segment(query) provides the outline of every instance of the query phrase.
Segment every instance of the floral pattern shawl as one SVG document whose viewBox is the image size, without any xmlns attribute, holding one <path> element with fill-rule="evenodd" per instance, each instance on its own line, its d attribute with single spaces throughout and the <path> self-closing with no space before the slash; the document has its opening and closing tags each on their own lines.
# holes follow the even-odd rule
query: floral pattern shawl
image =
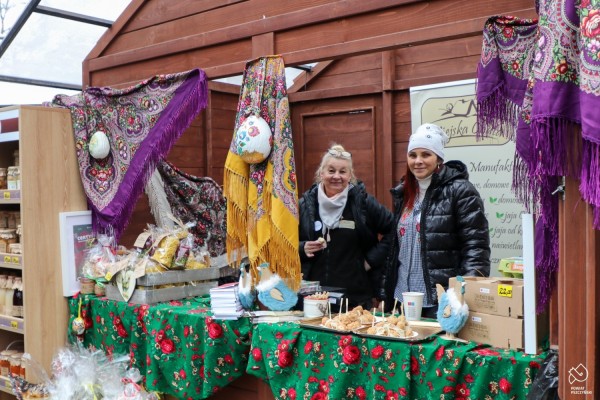
<svg viewBox="0 0 600 400">
<path fill-rule="evenodd" d="M 297 289 L 300 284 L 299 234 L 298 227 L 299 213 L 293 143 L 285 76 L 285 66 L 281 56 L 269 56 L 250 61 L 246 64 L 239 99 L 235 126 L 236 130 L 248 116 L 257 112 L 269 124 L 273 137 L 272 149 L 268 158 L 259 164 L 248 164 L 237 154 L 235 136 L 232 141 L 225 164 L 224 185 L 224 192 L 227 199 L 227 253 L 230 258 L 241 259 L 240 250 L 246 250 L 255 282 L 258 280 L 258 265 L 264 262 L 270 263 L 270 269 L 285 279 L 290 287 Z"/>
<path fill-rule="evenodd" d="M 115 89 L 107 87 L 90 87 L 73 96 L 57 95 L 48 106 L 69 108 L 71 112 L 77 155 L 83 187 L 91 212 L 94 232 L 111 231 L 117 240 L 125 228 L 138 198 L 159 161 L 165 157 L 173 145 L 207 103 L 207 86 L 205 73 L 198 69 L 187 72 L 155 76 L 126 89 Z M 88 150 L 90 138 L 97 131 L 105 131 L 110 143 L 110 154 L 100 161 L 91 157 Z"/>
<path fill-rule="evenodd" d="M 533 204 L 537 216 L 536 231 L 536 267 L 538 271 L 538 286 L 541 310 L 548 303 L 553 285 L 554 273 L 558 267 L 558 199 L 553 193 L 561 176 L 572 176 L 580 180 L 580 192 L 583 198 L 594 209 L 594 226 L 600 226 L 600 121 L 595 112 L 600 106 L 600 3 L 596 0 L 547 0 L 537 2 L 538 20 L 519 19 L 511 16 L 498 16 L 490 18 L 484 26 L 482 53 L 477 75 L 478 135 L 485 136 L 498 131 L 509 137 L 516 137 L 516 154 L 513 185 L 515 192 L 528 208 Z"/>
<path fill-rule="evenodd" d="M 210 177 L 198 177 L 185 173 L 167 161 L 163 161 L 156 167 L 164 183 L 164 188 L 172 213 L 176 218 L 185 223 L 194 222 L 194 226 L 189 230 L 194 236 L 196 245 L 207 248 L 212 257 L 219 256 L 225 252 L 226 221 L 226 202 L 221 187 Z"/>
</svg>

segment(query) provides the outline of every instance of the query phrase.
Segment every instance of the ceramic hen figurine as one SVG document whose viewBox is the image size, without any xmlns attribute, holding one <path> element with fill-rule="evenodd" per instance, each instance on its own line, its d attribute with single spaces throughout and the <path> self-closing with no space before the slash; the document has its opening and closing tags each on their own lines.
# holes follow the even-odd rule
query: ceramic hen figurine
<svg viewBox="0 0 600 400">
<path fill-rule="evenodd" d="M 256 288 L 260 302 L 269 309 L 275 311 L 286 311 L 291 309 L 298 301 L 298 294 L 287 286 L 286 284 L 278 274 L 271 272 L 268 263 L 263 263 L 258 266 L 259 276 L 259 282 L 256 286 Z"/>
<path fill-rule="evenodd" d="M 247 263 L 242 262 L 240 265 L 240 275 L 238 289 L 238 294 L 240 303 L 244 309 L 249 310 L 253 308 L 256 298 L 256 292 L 253 286 L 253 281 L 252 274 L 247 271 Z"/>
<path fill-rule="evenodd" d="M 445 338 L 450 339 L 459 340 L 456 335 L 466 323 L 469 313 L 468 305 L 463 300 L 464 288 L 465 282 L 458 277 L 457 280 L 461 282 L 461 293 L 457 294 L 453 287 L 445 291 L 442 286 L 438 284 L 437 287 L 439 303 L 437 314 L 437 320 L 446 333 Z"/>
</svg>

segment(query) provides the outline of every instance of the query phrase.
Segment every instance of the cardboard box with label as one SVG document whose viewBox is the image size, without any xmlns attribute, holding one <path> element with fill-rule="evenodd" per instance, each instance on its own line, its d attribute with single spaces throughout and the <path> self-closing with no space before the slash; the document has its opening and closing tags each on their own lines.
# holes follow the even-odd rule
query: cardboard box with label
<svg viewBox="0 0 600 400">
<path fill-rule="evenodd" d="M 465 288 L 464 299 L 468 305 L 470 311 L 485 313 L 493 315 L 516 318 L 523 318 L 523 300 L 524 288 L 523 279 L 494 277 L 464 277 L 465 283 Z M 450 278 L 449 283 L 449 287 L 454 287 L 456 292 L 460 292 L 461 283 L 454 278 Z"/>
<path fill-rule="evenodd" d="M 464 300 L 469 307 L 469 317 L 465 325 L 457 336 L 462 339 L 489 344 L 496 347 L 515 349 L 523 349 L 525 344 L 524 329 L 524 279 L 496 277 L 464 277 L 465 283 Z M 538 344 L 548 340 L 548 317 L 547 312 L 536 316 L 537 322 L 537 329 L 536 333 Z M 449 286 L 454 287 L 456 291 L 460 291 L 461 283 L 452 277 L 449 281 Z"/>
<path fill-rule="evenodd" d="M 470 312 L 466 324 L 458 334 L 459 338 L 476 342 L 488 344 L 499 348 L 516 349 L 522 349 L 524 346 L 523 325 L 524 319 L 506 317 L 476 312 Z"/>
</svg>

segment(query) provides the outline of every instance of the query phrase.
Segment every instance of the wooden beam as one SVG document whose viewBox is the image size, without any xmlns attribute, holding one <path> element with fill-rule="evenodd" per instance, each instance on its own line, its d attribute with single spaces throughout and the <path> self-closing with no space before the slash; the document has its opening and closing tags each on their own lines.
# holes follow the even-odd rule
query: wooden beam
<svg viewBox="0 0 600 400">
<path fill-rule="evenodd" d="M 382 108 L 381 115 L 382 123 L 381 142 L 377 148 L 382 163 L 381 168 L 376 175 L 381 177 L 381 186 L 386 189 L 377 195 L 379 199 L 382 199 L 382 203 L 390 209 L 392 208 L 391 196 L 385 196 L 384 193 L 394 186 L 393 177 L 393 146 L 388 145 L 393 142 L 393 135 L 394 123 L 393 119 L 394 113 L 394 95 L 392 91 L 395 65 L 394 51 L 386 51 L 382 53 Z"/>
<path fill-rule="evenodd" d="M 262 56 L 272 55 L 275 53 L 274 36 L 274 32 L 270 32 L 252 37 L 252 52 L 253 58 L 258 58 Z"/>
<path fill-rule="evenodd" d="M 96 44 L 86 58 L 86 60 L 95 59 L 99 57 L 113 40 L 121 31 L 125 27 L 127 23 L 144 4 L 146 0 L 132 0 L 114 23 L 111 28 L 107 29 L 97 42 Z"/>
<path fill-rule="evenodd" d="M 304 92 L 289 93 L 288 96 L 290 103 L 312 100 L 331 98 L 338 98 L 368 94 L 379 93 L 381 92 L 381 85 L 374 84 L 372 85 L 361 85 L 339 88 L 315 90 Z"/>
<path fill-rule="evenodd" d="M 395 80 L 393 84 L 393 90 L 396 91 L 406 90 L 410 89 L 410 87 L 426 85 L 446 82 L 476 78 L 476 71 L 474 70 L 471 72 L 458 74 L 456 73 L 443 74 L 435 76 L 430 76 L 422 78 L 412 79 L 407 79 Z M 445 71 L 439 71 L 443 73 Z"/>
<path fill-rule="evenodd" d="M 331 65 L 332 61 L 323 61 L 316 64 L 313 69 L 309 72 L 304 72 L 299 75 L 294 82 L 294 84 L 288 88 L 288 95 L 291 93 L 298 92 L 306 86 L 311 81 L 317 77 L 325 70 Z"/>
<path fill-rule="evenodd" d="M 216 90 L 214 91 L 229 93 L 239 95 L 240 90 L 240 86 L 238 85 L 223 82 L 213 81 L 209 81 L 208 84 L 209 90 Z"/>
<path fill-rule="evenodd" d="M 233 5 L 233 4 L 245 2 L 250 0 L 198 0 L 183 2 L 184 1 L 162 0 L 152 0 L 160 11 L 146 16 L 142 19 L 139 18 L 129 22 L 122 32 L 128 32 L 140 30 L 159 24 L 163 24 L 172 21 L 179 21 L 191 15 L 205 12 Z"/>
<path fill-rule="evenodd" d="M 393 83 L 395 75 L 395 57 L 393 51 L 385 51 L 381 53 L 382 59 L 382 90 L 385 91 L 394 90 Z"/>
<path fill-rule="evenodd" d="M 200 48 L 248 38 L 254 36 L 270 32 L 284 31 L 304 26 L 386 9 L 392 7 L 414 3 L 421 0 L 341 0 L 330 4 L 317 6 L 281 15 L 266 18 L 184 37 L 157 44 L 105 56 L 90 59 L 90 68 L 94 71 L 137 62 L 153 58 L 167 56 Z M 296 64 L 301 64 L 312 61 L 308 59 Z"/>
<path fill-rule="evenodd" d="M 329 45 L 304 49 L 287 53 L 281 53 L 287 66 L 326 60 L 337 59 L 380 51 L 384 51 L 407 46 L 416 46 L 458 39 L 471 36 L 481 35 L 483 25 L 489 17 L 482 17 L 469 20 L 458 21 L 389 34 L 366 38 Z M 217 66 L 205 67 L 204 70 L 209 78 L 219 78 L 239 74 L 243 69 L 244 61 L 231 63 Z M 514 11 L 516 15 L 527 15 L 531 13 L 531 9 Z"/>
</svg>

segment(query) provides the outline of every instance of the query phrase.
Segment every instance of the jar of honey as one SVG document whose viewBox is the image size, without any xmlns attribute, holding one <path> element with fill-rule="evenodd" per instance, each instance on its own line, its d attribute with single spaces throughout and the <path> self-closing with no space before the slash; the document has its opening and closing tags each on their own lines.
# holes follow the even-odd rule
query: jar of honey
<svg viewBox="0 0 600 400">
<path fill-rule="evenodd" d="M 9 245 L 12 244 L 16 243 L 17 241 L 16 229 L 0 229 L 0 253 L 7 253 L 9 248 Z"/>
<path fill-rule="evenodd" d="M 80 283 L 80 293 L 83 294 L 90 294 L 94 293 L 95 289 L 95 281 L 91 279 L 83 277 L 79 277 Z"/>
<path fill-rule="evenodd" d="M 0 352 L 0 376 L 7 378 L 9 377 L 10 367 L 11 356 L 18 352 L 15 350 L 4 350 Z"/>
<path fill-rule="evenodd" d="M 16 352 L 10 356 L 10 373 L 14 376 L 21 376 L 21 361 L 23 354 L 24 353 Z"/>
</svg>

